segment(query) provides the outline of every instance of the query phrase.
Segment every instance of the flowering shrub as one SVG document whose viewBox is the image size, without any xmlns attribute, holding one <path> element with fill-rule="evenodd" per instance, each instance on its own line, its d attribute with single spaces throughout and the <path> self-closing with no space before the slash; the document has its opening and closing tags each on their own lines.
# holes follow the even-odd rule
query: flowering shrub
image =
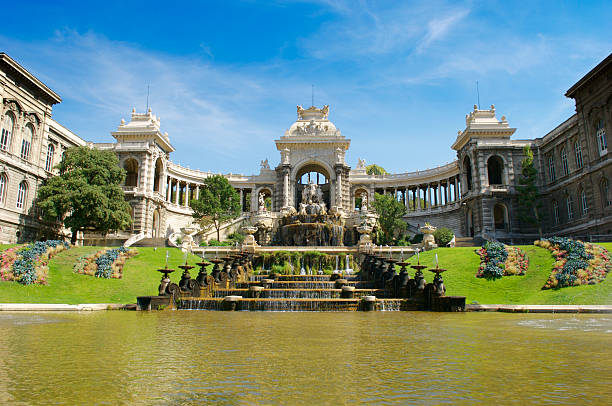
<svg viewBox="0 0 612 406">
<path fill-rule="evenodd" d="M 607 274 L 612 268 L 612 264 L 609 252 L 602 247 L 589 243 L 585 243 L 567 238 L 563 237 L 550 237 L 552 238 L 535 241 L 534 245 L 547 249 L 551 252 L 555 260 L 551 274 L 542 289 L 547 289 L 598 283 L 604 280 Z"/>
<path fill-rule="evenodd" d="M 507 246 L 498 242 L 486 242 L 483 247 L 476 251 L 481 258 L 481 262 L 476 276 L 491 279 L 500 278 L 505 275 L 524 275 L 528 267 L 528 259 L 523 250 L 516 247 Z"/>
<path fill-rule="evenodd" d="M 4 281 L 16 281 L 22 284 L 26 285 L 35 283 L 40 284 L 46 284 L 48 269 L 48 262 L 55 254 L 71 247 L 68 243 L 58 240 L 48 240 L 43 242 L 39 241 L 22 247 L 15 247 L 8 249 L 0 254 L 0 279 Z"/>
<path fill-rule="evenodd" d="M 122 278 L 122 270 L 126 259 L 137 254 L 136 250 L 123 247 L 113 249 L 104 249 L 99 251 L 92 255 L 85 257 L 80 257 L 74 267 L 74 272 L 101 278 Z"/>
</svg>

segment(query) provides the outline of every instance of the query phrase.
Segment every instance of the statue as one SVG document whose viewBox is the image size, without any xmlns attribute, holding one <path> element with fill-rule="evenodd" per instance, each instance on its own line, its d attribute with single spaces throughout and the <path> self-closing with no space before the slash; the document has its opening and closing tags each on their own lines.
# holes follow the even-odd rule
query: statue
<svg viewBox="0 0 612 406">
<path fill-rule="evenodd" d="M 329 105 L 324 105 L 324 106 L 321 110 L 321 112 L 323 116 L 324 119 L 326 119 L 328 118 L 329 110 Z"/>
<path fill-rule="evenodd" d="M 261 167 L 261 169 L 270 169 L 269 162 L 268 164 L 268 160 L 266 157 L 266 159 L 261 161 L 260 163 Z"/>
<path fill-rule="evenodd" d="M 260 192 L 258 198 L 258 211 L 260 212 L 264 212 L 268 210 L 266 210 L 265 201 L 265 194 L 262 192 Z"/>
<path fill-rule="evenodd" d="M 364 159 L 359 158 L 358 161 L 357 168 L 355 169 L 366 169 L 366 163 Z"/>
<path fill-rule="evenodd" d="M 361 211 L 366 212 L 368 211 L 368 197 L 367 193 L 364 193 L 360 196 L 362 197 L 361 210 Z"/>
<path fill-rule="evenodd" d="M 304 188 L 302 192 L 302 202 L 306 204 L 316 204 L 323 203 L 323 197 L 322 192 L 319 186 L 311 181 Z"/>
</svg>

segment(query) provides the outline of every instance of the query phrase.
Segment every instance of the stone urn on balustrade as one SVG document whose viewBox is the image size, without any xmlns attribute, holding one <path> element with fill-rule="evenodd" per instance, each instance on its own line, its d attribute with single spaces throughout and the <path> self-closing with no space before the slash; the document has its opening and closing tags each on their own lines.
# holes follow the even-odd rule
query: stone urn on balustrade
<svg viewBox="0 0 612 406">
<path fill-rule="evenodd" d="M 255 248 L 259 246 L 256 240 L 254 235 L 258 230 L 258 228 L 253 226 L 245 226 L 241 228 L 241 229 L 246 235 L 244 240 L 242 244 L 244 251 L 254 252 Z"/>
<path fill-rule="evenodd" d="M 430 250 L 438 247 L 435 241 L 434 234 L 437 228 L 428 223 L 424 223 L 426 224 L 418 229 L 424 234 L 421 246 L 424 250 Z"/>
</svg>

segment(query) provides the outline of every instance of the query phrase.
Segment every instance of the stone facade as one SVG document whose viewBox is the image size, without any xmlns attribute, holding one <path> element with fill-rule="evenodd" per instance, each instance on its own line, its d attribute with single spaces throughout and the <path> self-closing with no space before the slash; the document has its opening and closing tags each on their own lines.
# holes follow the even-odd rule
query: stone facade
<svg viewBox="0 0 612 406">
<path fill-rule="evenodd" d="M 517 189 L 524 147 L 529 144 L 533 150 L 544 211 L 543 230 L 545 234 L 575 235 L 612 234 L 612 160 L 608 147 L 612 130 L 612 54 L 567 91 L 566 96 L 576 100 L 576 114 L 543 137 L 533 140 L 511 140 L 515 132 L 503 115 L 499 120 L 494 105 L 487 109 L 474 108 L 466 117 L 465 129 L 459 132 L 451 147 L 457 152 L 457 161 L 434 168 L 398 174 L 367 175 L 363 159 L 353 169 L 344 160 L 351 143 L 329 119 L 329 107 L 297 108 L 297 119 L 275 143 L 280 155 L 279 165 L 273 168 L 264 160 L 257 175 L 224 174 L 240 195 L 244 215 L 226 229 L 232 231 L 251 216 L 274 230 L 281 211 L 299 206 L 302 188 L 310 182 L 319 184 L 327 207 L 341 212 L 349 228 L 357 224 L 363 211 L 360 202 L 371 201 L 377 193 L 392 194 L 408 208 L 405 219 L 413 232 L 426 222 L 453 229 L 458 236 L 492 237 L 500 239 L 531 238 L 538 230 L 521 223 L 517 216 Z M 45 227 L 36 220 L 32 202 L 39 183 L 51 174 L 47 155 L 55 165 L 61 158 L 61 151 L 73 145 L 85 145 L 84 141 L 51 119 L 51 107 L 61 101 L 59 97 L 5 54 L 0 54 L 0 95 L 2 99 L 2 129 L 12 124 L 6 149 L 2 147 L 4 138 L 0 138 L 0 172 L 5 180 L 0 199 L 0 240 L 9 242 L 38 236 Z M 168 238 L 192 222 L 189 200 L 197 198 L 205 179 L 214 174 L 182 167 L 171 162 L 172 147 L 169 136 L 161 132 L 160 119 L 150 111 L 142 114 L 133 111 L 129 122 L 122 120 L 116 131 L 111 132 L 116 142 L 92 145 L 97 148 L 114 150 L 128 174 L 124 188 L 126 199 L 131 203 L 134 226 L 119 238 Z M 32 129 L 32 140 L 26 159 L 21 154 L 25 128 Z M 18 208 L 19 186 L 23 181 L 28 187 Z"/>
</svg>

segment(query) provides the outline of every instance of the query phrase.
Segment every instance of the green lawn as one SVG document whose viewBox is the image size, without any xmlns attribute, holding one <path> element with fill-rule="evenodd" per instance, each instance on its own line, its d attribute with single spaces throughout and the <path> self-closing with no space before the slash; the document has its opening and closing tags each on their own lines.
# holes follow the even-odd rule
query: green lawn
<svg viewBox="0 0 612 406">
<path fill-rule="evenodd" d="M 169 266 L 177 271 L 170 276 L 174 282 L 179 282 L 181 270 L 176 267 L 183 262 L 184 254 L 177 248 L 138 248 L 139 254 L 129 259 L 125 265 L 122 279 L 101 279 L 74 273 L 73 266 L 78 257 L 96 252 L 101 247 L 77 247 L 60 253 L 50 261 L 48 285 L 23 286 L 13 282 L 0 282 L 0 303 L 134 303 L 137 296 L 155 294 L 161 275 L 155 270 L 164 266 L 166 250 L 170 253 Z M 479 258 L 474 248 L 440 248 L 420 255 L 421 264 L 434 266 L 434 254 L 438 254 L 440 267 L 448 269 L 443 275 L 448 295 L 466 296 L 467 303 L 476 302 L 483 304 L 612 304 L 612 275 L 599 285 L 571 287 L 555 290 L 541 290 L 551 271 L 553 260 L 549 251 L 536 246 L 522 246 L 530 259 L 529 270 L 525 276 L 509 276 L 496 280 L 488 280 L 475 277 L 479 264 Z M 434 278 L 431 272 L 425 271 L 426 281 L 430 281 Z M 192 265 L 199 260 L 196 256 L 190 256 L 189 261 Z M 600 244 L 612 252 L 612 243 Z M 190 272 L 194 278 L 197 274 L 197 267 Z M 417 258 L 413 257 L 409 262 L 414 265 Z"/>
<path fill-rule="evenodd" d="M 421 254 L 421 265 L 435 266 L 434 255 L 438 253 L 440 267 L 448 269 L 443 275 L 448 295 L 466 296 L 466 303 L 476 302 L 482 304 L 612 304 L 612 275 L 608 276 L 601 284 L 563 288 L 558 290 L 541 290 L 550 273 L 554 259 L 548 250 L 534 246 L 520 246 L 526 253 L 529 258 L 529 268 L 525 276 L 505 276 L 501 279 L 491 280 L 475 277 L 480 261 L 479 257 L 475 252 L 475 248 L 441 248 Z M 425 271 L 427 282 L 434 278 L 431 272 Z M 612 249 L 612 243 L 602 244 L 608 250 Z M 416 263 L 414 256 L 409 263 Z"/>
<path fill-rule="evenodd" d="M 0 302 L 9 303 L 65 303 L 69 304 L 90 303 L 135 303 L 137 296 L 156 294 L 161 275 L 156 269 L 164 267 L 166 250 L 169 254 L 169 267 L 176 270 L 171 276 L 172 280 L 177 283 L 180 278 L 181 270 L 176 267 L 184 262 L 184 254 L 177 248 L 160 248 L 156 251 L 152 248 L 137 248 L 139 253 L 128 260 L 123 268 L 123 279 L 104 279 L 73 273 L 73 267 L 78 257 L 94 253 L 102 247 L 76 247 L 57 254 L 49 263 L 48 285 L 34 285 L 24 286 L 14 282 L 0 282 Z M 195 256 L 190 256 L 189 261 L 192 265 L 200 259 Z M 192 275 L 196 277 L 198 267 L 191 270 Z"/>
</svg>

